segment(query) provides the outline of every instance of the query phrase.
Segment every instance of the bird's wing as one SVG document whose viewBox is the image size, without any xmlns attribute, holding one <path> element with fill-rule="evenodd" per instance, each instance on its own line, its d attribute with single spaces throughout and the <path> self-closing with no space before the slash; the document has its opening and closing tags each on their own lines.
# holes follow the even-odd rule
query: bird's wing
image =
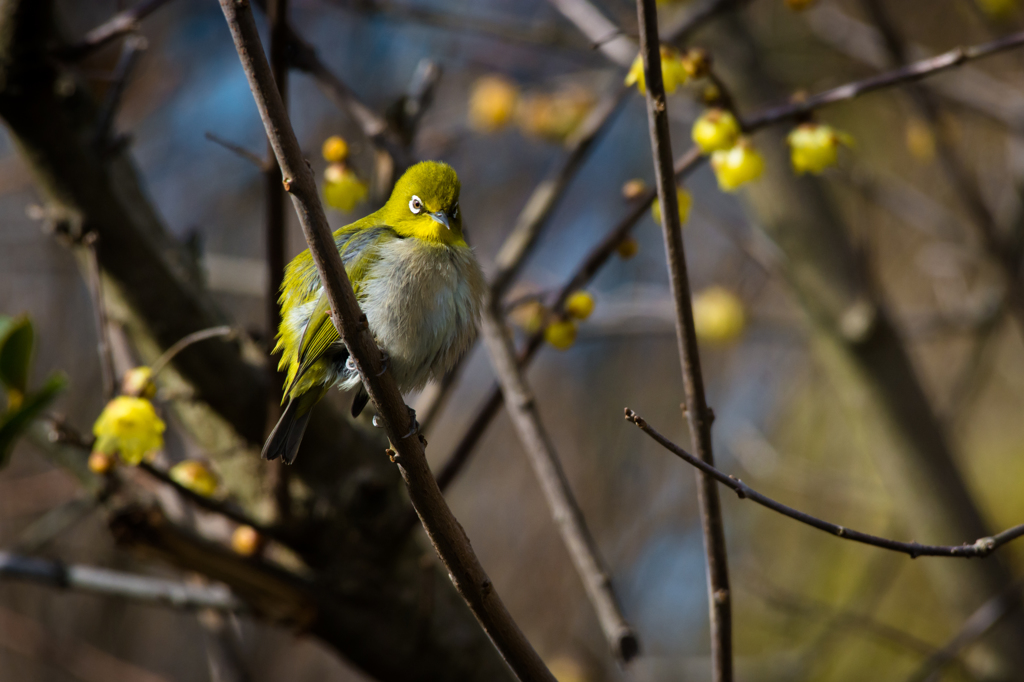
<svg viewBox="0 0 1024 682">
<path fill-rule="evenodd" d="M 371 266 L 378 258 L 378 250 L 381 244 L 396 238 L 396 233 L 388 226 L 374 226 L 353 230 L 343 229 L 335 234 L 336 241 L 350 281 L 357 298 L 360 299 L 360 291 Z M 308 369 L 319 360 L 330 347 L 339 342 L 338 333 L 329 315 L 329 304 L 325 294 L 321 293 L 313 310 L 309 317 L 299 345 L 298 358 L 299 368 L 286 390 L 290 391 Z"/>
</svg>

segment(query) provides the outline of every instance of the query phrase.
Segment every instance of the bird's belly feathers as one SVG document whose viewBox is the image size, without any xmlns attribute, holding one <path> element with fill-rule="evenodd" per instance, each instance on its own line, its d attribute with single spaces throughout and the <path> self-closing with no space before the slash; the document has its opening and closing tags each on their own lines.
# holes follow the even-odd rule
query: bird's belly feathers
<svg viewBox="0 0 1024 682">
<path fill-rule="evenodd" d="M 390 358 L 390 369 L 400 389 L 406 391 L 421 388 L 432 375 L 439 376 L 452 367 L 461 354 L 467 350 L 475 337 L 484 287 L 484 280 L 477 261 L 468 247 L 433 246 L 416 239 L 396 239 L 382 246 L 378 252 L 378 259 L 369 269 L 359 292 L 359 301 L 377 342 Z M 358 376 L 347 376 L 341 384 L 346 389 L 358 383 Z"/>
</svg>

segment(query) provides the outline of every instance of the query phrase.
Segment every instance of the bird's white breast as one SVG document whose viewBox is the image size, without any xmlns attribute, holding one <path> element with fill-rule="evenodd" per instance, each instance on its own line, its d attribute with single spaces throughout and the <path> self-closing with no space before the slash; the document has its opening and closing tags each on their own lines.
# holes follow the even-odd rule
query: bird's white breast
<svg viewBox="0 0 1024 682">
<path fill-rule="evenodd" d="M 376 251 L 377 260 L 369 268 L 359 294 L 360 303 L 378 343 L 390 358 L 390 368 L 401 390 L 406 391 L 422 387 L 431 376 L 441 376 L 467 350 L 475 337 L 485 284 L 481 270 L 469 247 L 436 246 L 416 239 L 392 239 L 380 245 Z"/>
</svg>

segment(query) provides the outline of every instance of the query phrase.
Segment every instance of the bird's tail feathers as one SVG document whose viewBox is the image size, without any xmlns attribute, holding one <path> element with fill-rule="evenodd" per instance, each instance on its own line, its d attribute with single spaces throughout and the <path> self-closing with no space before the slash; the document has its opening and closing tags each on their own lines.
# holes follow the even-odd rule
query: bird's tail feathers
<svg viewBox="0 0 1024 682">
<path fill-rule="evenodd" d="M 290 398 L 277 424 L 270 435 L 262 451 L 262 457 L 267 460 L 273 460 L 281 456 L 285 464 L 292 464 L 295 459 L 314 406 L 322 396 L 322 392 L 315 389 L 305 394 Z"/>
</svg>

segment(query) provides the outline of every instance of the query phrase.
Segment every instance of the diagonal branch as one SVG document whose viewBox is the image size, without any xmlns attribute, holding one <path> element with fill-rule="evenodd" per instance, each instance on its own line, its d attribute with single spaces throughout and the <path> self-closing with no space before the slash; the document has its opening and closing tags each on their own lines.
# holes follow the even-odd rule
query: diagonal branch
<svg viewBox="0 0 1024 682">
<path fill-rule="evenodd" d="M 393 378 L 385 365 L 354 295 L 318 197 L 313 173 L 305 161 L 272 78 L 247 0 L 219 0 L 262 119 L 284 177 L 285 189 L 290 193 L 331 309 L 331 319 L 357 365 L 363 385 L 381 418 L 393 448 L 392 456 L 407 484 L 409 495 L 428 535 L 456 587 L 510 667 L 520 679 L 554 681 L 553 676 L 512 619 L 470 546 L 469 540 L 448 507 L 427 465 L 422 439 L 408 436 L 413 421 Z"/>
<path fill-rule="evenodd" d="M 157 604 L 182 609 L 213 609 L 231 611 L 244 611 L 244 605 L 227 587 L 220 585 L 207 585 L 147 577 L 124 572 L 33 557 L 26 557 L 0 550 L 0 578 L 33 582 L 59 588 L 111 597 L 119 597 L 138 602 Z"/>
<path fill-rule="evenodd" d="M 138 22 L 168 2 L 170 0 L 142 0 L 134 6 L 115 15 L 102 24 L 89 31 L 83 39 L 77 43 L 63 48 L 58 51 L 58 55 L 64 59 L 77 60 L 106 45 L 120 37 L 138 30 Z"/>
<path fill-rule="evenodd" d="M 691 298 L 673 165 L 668 113 L 662 73 L 655 0 L 637 0 L 640 46 L 644 66 L 648 120 L 661 212 L 661 222 L 676 313 L 676 333 L 684 387 L 686 416 L 693 445 L 698 458 L 712 467 L 714 462 L 711 433 L 713 415 L 707 405 L 691 304 Z M 707 567 L 710 618 L 712 678 L 715 682 L 729 682 L 733 679 L 731 600 L 724 529 L 717 487 L 710 477 L 699 474 L 697 482 L 699 507 L 703 533 Z"/>
<path fill-rule="evenodd" d="M 684 450 L 654 429 L 636 413 L 626 407 L 625 416 L 645 433 L 665 448 L 718 482 L 736 492 L 740 499 L 748 499 L 760 505 L 805 524 L 841 538 L 909 555 L 912 559 L 922 556 L 971 558 L 986 557 L 998 548 L 1024 535 L 1024 524 L 1012 527 L 992 536 L 978 539 L 972 543 L 960 545 L 926 545 L 914 542 L 902 542 L 868 534 L 822 520 L 776 501 L 756 491 L 740 480 L 721 471 Z"/>
<path fill-rule="evenodd" d="M 538 480 L 555 522 L 598 617 L 599 623 L 616 658 L 624 662 L 631 660 L 639 651 L 638 640 L 622 613 L 612 588 L 610 575 L 571 489 L 550 437 L 541 421 L 535 398 L 524 377 L 516 357 L 513 343 L 495 300 L 489 298 L 484 308 L 482 332 L 511 419 Z"/>
</svg>

